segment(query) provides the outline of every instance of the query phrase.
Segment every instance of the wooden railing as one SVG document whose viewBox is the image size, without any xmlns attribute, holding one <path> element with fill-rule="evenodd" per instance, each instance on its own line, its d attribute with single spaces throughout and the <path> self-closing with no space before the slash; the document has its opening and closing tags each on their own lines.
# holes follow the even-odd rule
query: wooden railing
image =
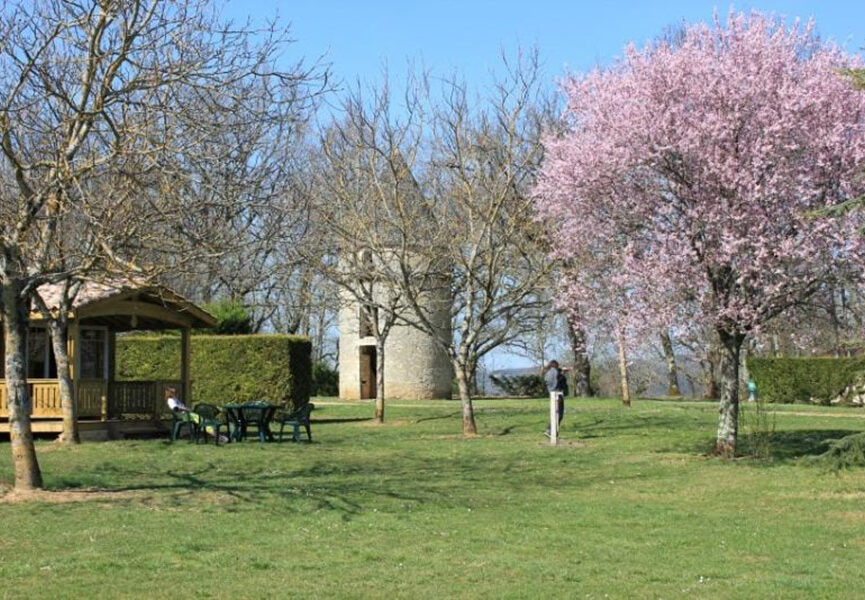
<svg viewBox="0 0 865 600">
<path fill-rule="evenodd" d="M 174 386 L 184 403 L 182 382 L 178 380 L 140 381 L 124 381 L 110 382 L 100 379 L 84 379 L 76 382 L 79 418 L 107 418 L 118 419 L 129 418 L 158 417 L 168 412 L 164 397 L 165 388 Z M 62 418 L 58 381 L 54 379 L 30 379 L 28 383 L 32 405 L 31 417 L 42 418 Z M 5 381 L 0 379 L 0 417 L 8 417 L 8 408 Z"/>
<path fill-rule="evenodd" d="M 182 401 L 183 389 L 182 381 L 177 380 L 161 380 L 157 381 L 119 381 L 111 382 L 108 393 L 108 418 L 137 418 L 149 416 L 159 416 L 168 412 L 164 397 L 164 392 L 167 387 L 174 387 Z"/>
<path fill-rule="evenodd" d="M 48 417 L 61 416 L 60 398 L 58 385 L 56 380 L 52 379 L 32 379 L 28 381 L 29 393 L 32 404 L 32 417 Z M 8 417 L 8 401 L 5 384 L 5 380 L 0 380 L 0 416 Z"/>
<path fill-rule="evenodd" d="M 84 379 L 76 382 L 77 388 L 78 414 L 80 418 L 100 418 L 107 411 L 108 391 L 108 381 L 101 379 Z"/>
</svg>

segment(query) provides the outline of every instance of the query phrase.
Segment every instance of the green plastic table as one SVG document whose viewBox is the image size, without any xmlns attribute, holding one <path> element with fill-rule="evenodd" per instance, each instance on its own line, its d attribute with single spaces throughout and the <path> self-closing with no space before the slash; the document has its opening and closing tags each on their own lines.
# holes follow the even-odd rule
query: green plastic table
<svg viewBox="0 0 865 600">
<path fill-rule="evenodd" d="M 223 406 L 229 421 L 230 438 L 234 441 L 242 441 L 248 434 L 250 426 L 256 426 L 259 442 L 265 442 L 274 441 L 274 436 L 269 428 L 277 407 L 265 401 L 241 403 L 231 403 Z"/>
</svg>

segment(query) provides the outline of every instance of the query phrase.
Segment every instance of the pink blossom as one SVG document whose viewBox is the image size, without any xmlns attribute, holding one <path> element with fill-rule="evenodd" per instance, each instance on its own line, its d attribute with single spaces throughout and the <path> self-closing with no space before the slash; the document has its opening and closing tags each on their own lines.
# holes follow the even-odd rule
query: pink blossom
<svg viewBox="0 0 865 600">
<path fill-rule="evenodd" d="M 689 25 L 679 44 L 627 48 L 624 59 L 611 67 L 568 78 L 561 84 L 567 99 L 563 132 L 546 136 L 546 158 L 536 190 L 539 217 L 552 221 L 557 256 L 576 267 L 562 292 L 563 304 L 578 306 L 583 319 L 613 314 L 641 327 L 675 321 L 684 312 L 730 334 L 748 334 L 811 293 L 839 262 L 863 262 L 865 249 L 852 216 L 833 218 L 817 216 L 819 211 L 865 193 L 862 167 L 865 163 L 865 97 L 841 71 L 859 64 L 856 58 L 814 38 L 811 25 L 789 27 L 765 16 L 732 14 L 725 23 Z"/>
</svg>

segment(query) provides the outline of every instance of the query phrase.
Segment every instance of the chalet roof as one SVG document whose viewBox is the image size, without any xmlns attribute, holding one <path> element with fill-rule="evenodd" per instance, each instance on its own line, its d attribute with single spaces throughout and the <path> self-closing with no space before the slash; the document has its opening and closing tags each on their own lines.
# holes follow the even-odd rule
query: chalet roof
<svg viewBox="0 0 865 600">
<path fill-rule="evenodd" d="M 83 283 L 72 304 L 72 318 L 107 325 L 118 331 L 141 329 L 151 329 L 155 330 L 187 326 L 195 328 L 212 327 L 216 324 L 213 316 L 179 294 L 164 286 L 137 282 L 133 280 L 112 280 L 107 282 L 87 281 Z M 37 292 L 49 310 L 55 312 L 59 309 L 64 291 L 63 284 L 49 284 L 38 286 Z"/>
</svg>

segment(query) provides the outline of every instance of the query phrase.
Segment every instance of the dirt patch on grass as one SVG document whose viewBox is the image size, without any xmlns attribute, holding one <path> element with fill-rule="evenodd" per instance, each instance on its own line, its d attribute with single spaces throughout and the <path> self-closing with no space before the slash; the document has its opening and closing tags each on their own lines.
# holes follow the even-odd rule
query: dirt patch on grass
<svg viewBox="0 0 865 600">
<path fill-rule="evenodd" d="M 865 414 L 860 413 L 856 414 L 850 413 L 832 413 L 815 411 L 811 412 L 799 411 L 771 411 L 770 414 L 774 416 L 792 416 L 830 418 L 856 418 L 861 419 L 865 418 Z"/>
<path fill-rule="evenodd" d="M 856 491 L 842 492 L 823 492 L 818 494 L 818 498 L 822 500 L 861 500 L 865 499 L 865 491 Z"/>
<path fill-rule="evenodd" d="M 411 423 L 409 421 L 402 419 L 395 420 L 386 420 L 382 424 L 374 420 L 366 421 L 361 423 L 361 427 L 376 428 L 382 428 L 403 427 L 408 425 Z"/>
<path fill-rule="evenodd" d="M 843 512 L 831 512 L 828 516 L 833 519 L 861 523 L 865 523 L 865 512 L 859 511 L 847 511 Z"/>
<path fill-rule="evenodd" d="M 45 503 L 58 504 L 97 501 L 117 501 L 134 499 L 143 495 L 142 490 L 130 490 L 116 491 L 92 489 L 66 490 L 36 490 L 24 492 L 7 489 L 1 489 L 0 494 L 0 504 L 12 504 Z"/>
<path fill-rule="evenodd" d="M 558 448 L 570 448 L 574 449 L 581 448 L 585 448 L 587 445 L 587 443 L 580 441 L 565 440 L 559 439 L 556 446 Z M 551 447 L 548 440 L 537 444 L 540 446 L 547 447 Z"/>
</svg>

